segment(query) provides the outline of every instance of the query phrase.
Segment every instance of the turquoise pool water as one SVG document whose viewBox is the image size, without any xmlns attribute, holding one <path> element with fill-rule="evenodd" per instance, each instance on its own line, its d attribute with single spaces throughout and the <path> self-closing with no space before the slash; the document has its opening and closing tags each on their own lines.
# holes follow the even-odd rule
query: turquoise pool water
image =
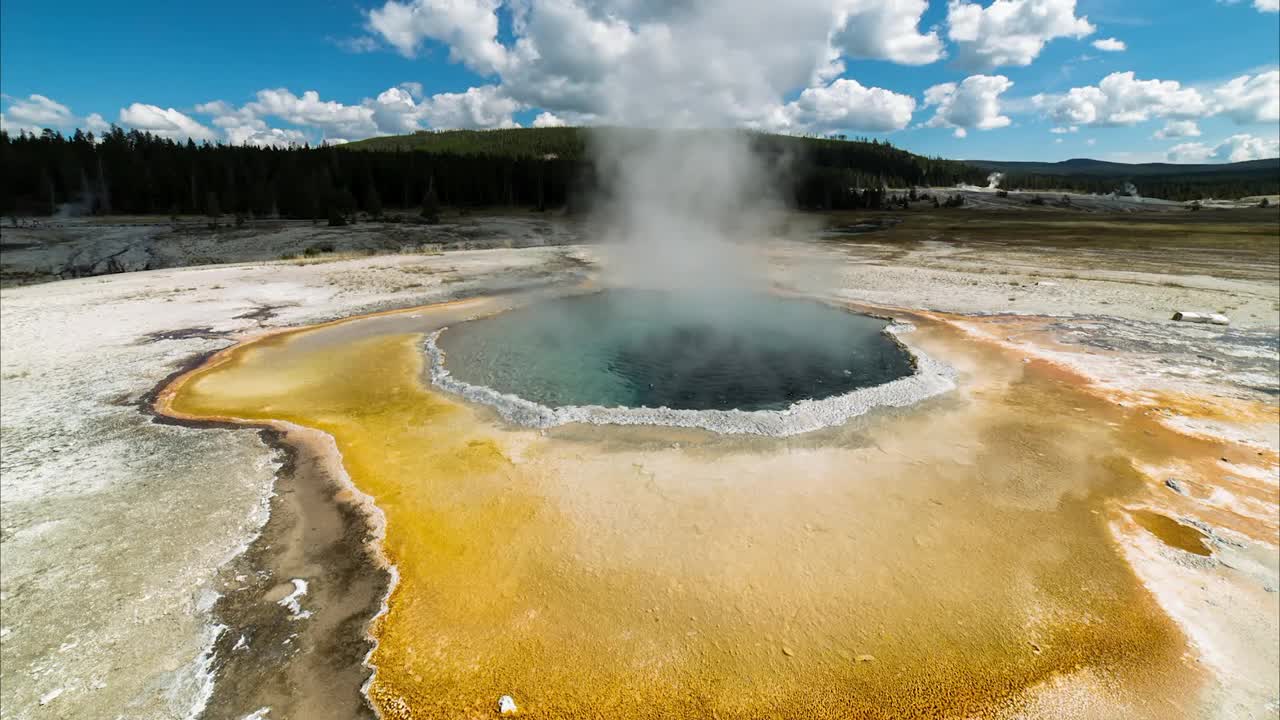
<svg viewBox="0 0 1280 720">
<path fill-rule="evenodd" d="M 914 372 L 909 354 L 883 332 L 888 322 L 815 302 L 758 294 L 667 293 L 641 290 L 613 290 L 594 294 L 547 301 L 452 326 L 439 336 L 438 345 L 445 354 L 445 366 L 456 379 L 512 394 L 551 407 L 586 405 L 688 409 L 780 410 L 802 399 L 820 399 L 891 381 Z"/>
</svg>

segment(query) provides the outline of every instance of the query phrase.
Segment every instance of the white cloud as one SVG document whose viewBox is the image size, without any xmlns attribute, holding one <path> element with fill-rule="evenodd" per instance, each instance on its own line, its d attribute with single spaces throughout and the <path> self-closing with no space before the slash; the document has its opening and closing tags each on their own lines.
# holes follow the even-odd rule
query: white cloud
<svg viewBox="0 0 1280 720">
<path fill-rule="evenodd" d="M 1213 93 L 1218 103 L 1218 111 L 1230 117 L 1238 123 L 1275 123 L 1280 120 L 1280 70 L 1274 70 L 1253 76 L 1246 75 L 1238 77 L 1215 89 Z"/>
<path fill-rule="evenodd" d="M 975 69 L 988 69 L 1004 65 L 1027 66 L 1038 56 L 1048 42 L 1058 38 L 1084 38 L 1097 29 L 1084 17 L 1076 17 L 1076 0 L 996 0 L 987 7 L 964 0 L 949 0 L 947 18 L 949 39 L 957 45 L 959 62 L 962 66 Z"/>
<path fill-rule="evenodd" d="M 550 112 L 543 112 L 535 117 L 532 126 L 537 128 L 554 127 L 562 127 L 567 124 L 565 120 Z"/>
<path fill-rule="evenodd" d="M 1239 124 L 1280 122 L 1280 69 L 1257 74 L 1243 75 L 1215 88 L 1202 90 L 1173 81 L 1137 79 L 1133 72 L 1117 72 L 1107 76 L 1098 85 L 1072 88 L 1065 95 L 1038 95 L 1032 98 L 1032 105 L 1042 110 L 1048 119 L 1064 125 L 1113 126 L 1129 126 L 1155 119 L 1189 119 L 1225 115 Z M 1195 124 L 1170 122 L 1166 129 L 1156 133 L 1157 138 L 1186 137 L 1169 133 Z"/>
<path fill-rule="evenodd" d="M 447 44 L 451 57 L 483 73 L 497 75 L 502 94 L 524 107 L 535 107 L 561 118 L 650 126 L 743 125 L 758 127 L 798 127 L 821 122 L 817 116 L 838 99 L 825 97 L 853 89 L 829 84 L 844 71 L 844 58 L 871 58 L 906 64 L 932 63 L 945 55 L 938 31 L 918 28 L 927 0 L 711 0 L 647 3 L 632 0 L 550 0 L 509 2 L 512 40 L 505 44 L 498 40 L 498 0 L 393 0 L 369 14 L 369 29 L 400 52 L 415 53 L 427 39 Z M 884 110 L 878 106 L 868 113 L 840 112 L 855 123 Z M 786 103 L 788 94 L 813 89 L 805 102 Z M 874 126 L 899 126 L 881 119 L 868 120 Z"/>
<path fill-rule="evenodd" d="M 1260 12 L 1280 12 L 1280 0 L 1253 0 L 1252 7 Z M 1238 5 L 1242 0 L 1218 0 L 1219 4 L 1230 5 Z"/>
<path fill-rule="evenodd" d="M 99 134 L 110 130 L 110 123 L 101 115 L 97 113 L 90 113 L 84 120 L 84 128 L 91 132 Z"/>
<path fill-rule="evenodd" d="M 189 139 L 211 141 L 218 139 L 216 133 L 187 115 L 173 108 L 163 108 L 153 105 L 136 102 L 120 110 L 119 117 L 121 124 L 159 136 L 181 141 Z"/>
<path fill-rule="evenodd" d="M 421 100 L 424 96 L 424 88 L 422 84 L 418 82 L 402 82 L 397 87 L 408 92 L 416 100 Z"/>
<path fill-rule="evenodd" d="M 1167 153 L 1167 158 L 1170 162 L 1179 163 L 1202 163 L 1209 159 L 1214 153 L 1214 149 L 1206 144 L 1198 142 L 1176 144 Z"/>
<path fill-rule="evenodd" d="M 222 129 L 228 142 L 235 144 L 282 145 L 311 141 L 332 144 L 379 135 L 409 133 L 430 127 L 441 129 L 515 127 L 514 113 L 524 107 L 504 94 L 500 87 L 491 85 L 468 89 L 462 93 L 443 93 L 424 98 L 422 84 L 407 81 L 353 105 L 322 99 L 317 91 L 305 91 L 300 96 L 285 88 L 260 90 L 252 101 L 239 108 L 220 100 L 196 105 L 195 112 L 212 116 L 212 124 Z M 287 129 L 269 128 L 267 118 L 274 118 L 297 127 Z"/>
<path fill-rule="evenodd" d="M 1068 126 L 1064 127 L 1060 126 L 1049 129 L 1052 134 L 1062 134 L 1075 133 L 1079 130 L 1078 126 Z"/>
<path fill-rule="evenodd" d="M 922 16 L 928 6 L 927 0 L 841 0 L 837 5 L 837 15 L 831 44 L 849 58 L 881 59 L 909 65 L 919 65 L 935 62 L 944 56 L 943 44 L 935 29 L 922 34 L 918 27 Z"/>
<path fill-rule="evenodd" d="M 68 132 L 77 127 L 99 135 L 110 129 L 110 123 L 98 113 L 92 113 L 82 118 L 75 115 L 68 106 L 41 94 L 33 94 L 24 99 L 4 95 L 3 99 L 9 104 L 5 113 L 0 113 L 0 128 L 12 133 L 23 131 L 33 134 L 39 134 L 46 128 L 64 132 Z"/>
<path fill-rule="evenodd" d="M 390 0 L 381 8 L 368 12 L 367 22 L 368 30 L 379 35 L 404 55 L 413 57 L 424 40 L 436 40 L 450 48 L 449 60 L 462 63 L 477 72 L 488 76 L 498 71 L 507 63 L 507 50 L 497 39 L 499 26 L 497 12 L 500 2 L 496 0 L 412 0 L 405 2 Z"/>
<path fill-rule="evenodd" d="M 1097 49 L 1106 52 L 1121 52 L 1127 49 L 1126 43 L 1116 38 L 1115 37 L 1096 40 L 1091 44 Z"/>
<path fill-rule="evenodd" d="M 909 123 L 916 104 L 914 98 L 879 88 L 867 88 L 854 80 L 841 78 L 834 81 L 830 85 L 805 89 L 797 99 L 779 108 L 758 126 L 767 129 L 792 132 L 828 132 L 838 130 L 882 132 L 902 129 Z"/>
<path fill-rule="evenodd" d="M 305 91 L 300 97 L 285 88 L 259 90 L 254 101 L 249 103 L 243 108 L 254 117 L 273 116 L 292 124 L 318 128 L 325 136 L 332 135 L 365 137 L 376 134 L 377 128 L 374 119 L 374 108 L 363 105 L 347 105 L 334 101 L 322 101 L 316 91 Z"/>
<path fill-rule="evenodd" d="M 244 145 L 282 147 L 305 144 L 308 140 L 305 132 L 297 129 L 287 129 L 271 128 L 248 107 L 236 108 L 222 100 L 195 105 L 195 112 L 214 116 L 211 123 L 222 129 L 228 143 L 234 145 Z"/>
<path fill-rule="evenodd" d="M 1232 162 L 1237 162 L 1277 157 L 1280 156 L 1280 139 L 1274 138 L 1269 139 L 1257 137 L 1249 134 L 1237 134 L 1226 139 L 1215 148 L 1212 158 Z"/>
<path fill-rule="evenodd" d="M 1144 122 L 1152 118 L 1180 117 L 1184 118 L 1204 116 L 1212 109 L 1196 89 L 1182 86 L 1177 81 L 1137 80 L 1133 72 L 1119 72 L 1106 76 L 1098 85 L 1072 88 L 1063 96 L 1036 95 L 1032 104 L 1041 108 L 1050 119 L 1065 125 L 1126 126 Z"/>
<path fill-rule="evenodd" d="M 433 127 L 444 128 L 502 128 L 519 127 L 511 115 L 522 107 L 519 103 L 506 96 L 499 86 L 470 87 L 465 93 L 445 93 L 434 95 L 420 106 L 420 116 Z"/>
<path fill-rule="evenodd" d="M 387 134 L 405 134 L 421 129 L 420 119 L 421 109 L 416 101 L 411 88 L 394 87 L 382 92 L 371 102 L 366 101 L 366 106 L 372 110 L 371 117 L 377 133 L 369 133 L 363 130 L 352 134 L 359 135 L 382 133 Z"/>
<path fill-rule="evenodd" d="M 1201 163 L 1211 160 L 1234 162 L 1280 157 L 1280 139 L 1274 138 L 1270 139 L 1262 138 L 1247 134 L 1238 134 L 1225 139 L 1214 147 L 1200 142 L 1184 143 L 1173 146 L 1167 153 L 1168 160 L 1177 163 Z"/>
<path fill-rule="evenodd" d="M 375 38 L 365 35 L 352 37 L 333 39 L 332 42 L 341 49 L 349 53 L 356 54 L 363 54 L 377 51 L 381 46 Z"/>
<path fill-rule="evenodd" d="M 6 115 L 6 120 L 21 128 L 32 129 L 52 128 L 59 129 L 68 127 L 74 123 L 75 118 L 68 107 L 41 94 L 32 94 L 25 99 L 14 99 L 10 102 Z"/>
<path fill-rule="evenodd" d="M 225 127 L 228 144 L 237 145 L 249 145 L 261 147 L 287 147 L 291 145 L 302 145 L 307 143 L 307 138 L 304 132 L 295 129 L 261 128 L 251 126 Z"/>
<path fill-rule="evenodd" d="M 1196 122 L 1192 120 L 1172 120 L 1167 122 L 1163 128 L 1154 133 L 1153 139 L 1168 139 L 1186 137 L 1197 137 L 1201 135 L 1201 131 Z"/>
<path fill-rule="evenodd" d="M 956 137 L 962 138 L 967 135 L 967 129 L 987 130 L 1004 127 L 1011 124 L 1010 118 L 1000 114 L 999 95 L 1014 85 L 1008 78 L 1002 75 L 973 75 L 958 83 L 948 83 L 932 86 L 925 91 L 925 105 L 938 108 L 933 117 L 926 123 L 927 127 L 954 127 Z"/>
</svg>

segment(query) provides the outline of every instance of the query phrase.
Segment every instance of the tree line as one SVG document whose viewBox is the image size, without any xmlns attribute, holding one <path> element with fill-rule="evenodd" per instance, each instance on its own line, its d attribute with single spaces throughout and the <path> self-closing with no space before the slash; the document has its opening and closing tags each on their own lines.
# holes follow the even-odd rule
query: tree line
<svg viewBox="0 0 1280 720">
<path fill-rule="evenodd" d="M 1000 183 L 1002 187 L 1027 191 L 1065 191 L 1098 194 L 1116 193 L 1121 194 L 1136 192 L 1142 196 L 1183 202 L 1207 199 L 1234 199 L 1251 196 L 1280 194 L 1280 175 L 1273 170 L 1224 173 L 1193 173 L 1133 176 L 1123 175 L 1062 175 L 1027 173 L 1007 173 Z"/>
<path fill-rule="evenodd" d="M 571 128 L 431 132 L 369 140 L 338 146 L 257 147 L 175 141 L 143 132 L 114 128 L 98 137 L 79 130 L 65 136 L 50 129 L 38 134 L 0 132 L 0 215 L 109 214 L 226 215 L 334 220 L 360 211 L 376 217 L 391 209 L 418 211 L 429 219 L 440 206 L 562 208 L 572 212 L 585 208 L 599 189 L 585 129 Z M 748 133 L 749 142 L 761 155 L 789 157 L 775 179 L 781 195 L 803 209 L 882 207 L 885 188 L 978 182 L 986 172 L 956 161 L 918 156 L 879 141 L 807 138 Z"/>
</svg>

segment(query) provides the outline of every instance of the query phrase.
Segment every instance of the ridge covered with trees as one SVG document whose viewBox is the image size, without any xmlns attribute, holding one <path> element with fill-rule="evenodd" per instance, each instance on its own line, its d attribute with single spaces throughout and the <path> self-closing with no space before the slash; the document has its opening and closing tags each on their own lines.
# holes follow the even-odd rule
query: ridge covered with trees
<svg viewBox="0 0 1280 720">
<path fill-rule="evenodd" d="M 113 128 L 99 137 L 78 130 L 68 137 L 48 129 L 38 135 L 0 133 L 0 215 L 16 216 L 71 214 L 153 214 L 326 219 L 338 225 L 359 211 L 378 218 L 387 208 L 414 212 L 430 223 L 442 207 L 511 207 L 584 209 L 601 188 L 589 148 L 601 139 L 588 129 L 564 127 L 426 132 L 375 138 L 337 146 L 272 148 L 175 141 L 146 133 Z M 735 130 L 689 130 L 684 133 L 739 133 L 766 161 L 781 196 L 800 209 L 882 208 L 888 202 L 884 187 L 983 185 L 992 169 L 1008 173 L 1003 186 L 1033 190 L 1072 190 L 1102 193 L 1120 191 L 1131 178 L 1143 195 L 1181 200 L 1280 192 L 1280 172 L 1275 161 L 1218 166 L 1162 166 L 1149 174 L 1132 170 L 1139 167 L 1083 160 L 1065 164 L 964 162 L 919 156 L 877 140 L 786 136 Z M 605 142 L 642 140 L 654 130 L 612 129 Z"/>
<path fill-rule="evenodd" d="M 1183 164 L 1161 163 L 1127 164 L 1085 159 L 1075 159 L 1054 163 L 973 160 L 968 164 L 1006 174 L 999 185 L 1012 189 L 1035 191 L 1071 191 L 1085 193 L 1136 192 L 1143 196 L 1180 201 L 1211 199 L 1234 199 L 1251 196 L 1280 194 L 1280 158 L 1217 164 Z"/>
<path fill-rule="evenodd" d="M 49 129 L 38 135 L 0 133 L 0 165 L 6 169 L 0 184 L 0 215 L 98 214 L 228 214 L 247 217 L 342 218 L 359 211 L 377 217 L 390 208 L 414 211 L 428 206 L 565 208 L 571 212 L 585 207 L 598 188 L 588 149 L 588 132 L 580 128 L 561 128 L 428 132 L 366 140 L 338 146 L 271 148 L 173 141 L 146 133 L 115 128 L 99 137 L 79 131 L 67 137 Z M 745 133 L 754 148 L 774 161 L 780 193 L 798 208 L 880 207 L 886 186 L 944 185 L 981 180 L 986 172 L 959 162 L 918 156 L 879 141 L 805 138 Z"/>
</svg>

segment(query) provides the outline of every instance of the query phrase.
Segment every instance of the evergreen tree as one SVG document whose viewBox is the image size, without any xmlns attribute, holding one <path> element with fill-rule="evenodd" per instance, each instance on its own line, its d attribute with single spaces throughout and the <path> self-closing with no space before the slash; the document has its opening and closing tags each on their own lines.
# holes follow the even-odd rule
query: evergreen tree
<svg viewBox="0 0 1280 720">
<path fill-rule="evenodd" d="M 516 206 L 581 210 L 595 197 L 616 193 L 607 174 L 597 174 L 582 128 L 555 128 L 436 132 L 372 139 L 335 147 L 257 148 L 174 140 L 114 126 L 99 137 L 80 131 L 66 137 L 54 131 L 0 135 L 0 215 L 42 215 L 56 212 L 61 203 L 77 203 L 98 214 L 176 212 L 206 215 L 211 192 L 217 198 L 217 213 L 311 219 L 327 218 L 331 189 L 346 188 L 372 216 L 387 199 L 407 210 L 422 202 L 425 219 L 439 220 L 441 206 Z M 744 131 L 741 135 L 768 168 L 772 189 L 799 209 L 864 209 L 890 206 L 884 187 L 953 186 L 958 183 L 983 184 L 991 170 L 953 161 L 914 155 L 885 142 L 779 136 Z M 1100 174 L 1060 175 L 1047 164 L 1044 172 L 1010 168 L 1004 185 L 1056 198 L 1064 191 L 1110 194 L 1132 181 L 1144 196 L 1181 200 L 1280 194 L 1280 163 L 1270 160 L 1220 166 L 1156 167 L 1133 166 Z M 617 130 L 611 142 L 644 144 L 653 130 Z M 733 131 L 687 130 L 694 142 L 702 134 Z"/>
<path fill-rule="evenodd" d="M 439 222 L 440 206 L 439 200 L 436 194 L 435 187 L 434 175 L 429 177 L 426 191 L 424 195 L 421 209 L 420 216 L 426 220 L 428 224 L 435 224 Z"/>
<path fill-rule="evenodd" d="M 217 194 L 210 190 L 206 195 L 205 206 L 205 213 L 209 220 L 209 228 L 217 228 L 217 223 L 221 213 L 220 205 Z"/>
<path fill-rule="evenodd" d="M 380 197 L 374 184 L 371 181 L 366 188 L 364 207 L 365 212 L 372 218 L 380 218 L 383 213 L 383 209 Z"/>
<path fill-rule="evenodd" d="M 343 189 L 330 191 L 325 201 L 328 226 L 344 226 L 353 222 L 356 205 L 354 197 L 349 191 Z"/>
</svg>

